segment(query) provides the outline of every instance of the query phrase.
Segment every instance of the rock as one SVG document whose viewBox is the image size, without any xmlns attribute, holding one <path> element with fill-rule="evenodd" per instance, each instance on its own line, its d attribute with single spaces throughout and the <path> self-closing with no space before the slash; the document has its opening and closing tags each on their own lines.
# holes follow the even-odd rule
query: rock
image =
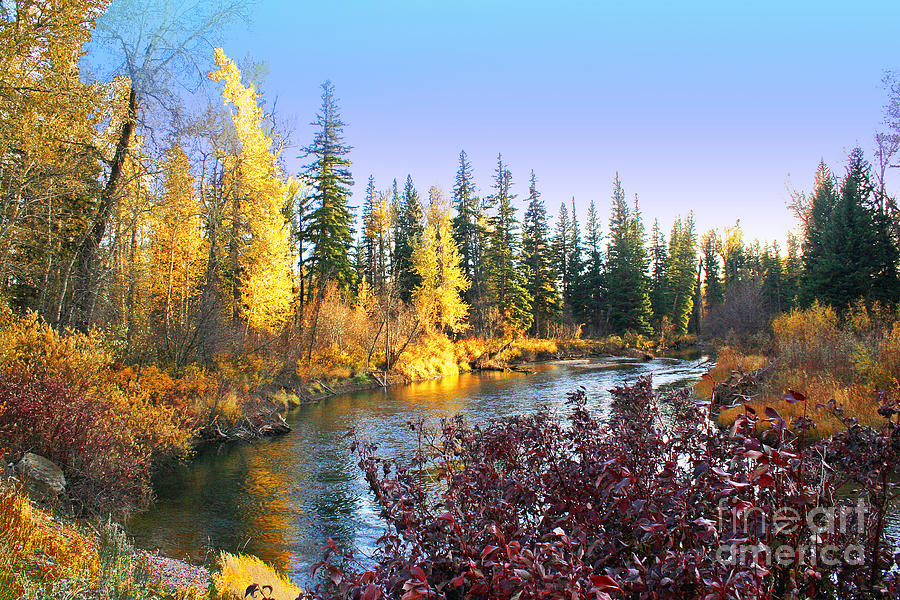
<svg viewBox="0 0 900 600">
<path fill-rule="evenodd" d="M 39 496 L 54 499 L 64 495 L 66 486 L 66 479 L 61 469 L 53 462 L 41 456 L 31 453 L 26 453 L 22 459 L 16 464 L 16 470 L 29 492 Z"/>
</svg>

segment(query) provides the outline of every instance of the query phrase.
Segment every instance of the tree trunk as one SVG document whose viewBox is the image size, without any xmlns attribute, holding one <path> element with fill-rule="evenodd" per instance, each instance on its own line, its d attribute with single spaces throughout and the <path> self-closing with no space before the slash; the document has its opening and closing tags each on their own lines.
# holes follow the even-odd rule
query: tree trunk
<svg viewBox="0 0 900 600">
<path fill-rule="evenodd" d="M 77 250 L 76 276 L 77 288 L 73 296 L 73 307 L 69 320 L 77 330 L 85 332 L 90 328 L 94 302 L 96 297 L 98 282 L 97 274 L 98 266 L 97 256 L 117 199 L 119 187 L 130 142 L 135 128 L 137 108 L 137 99 L 133 85 L 130 90 L 127 112 L 122 124 L 107 182 L 101 192 L 98 210 L 91 227 Z"/>
</svg>

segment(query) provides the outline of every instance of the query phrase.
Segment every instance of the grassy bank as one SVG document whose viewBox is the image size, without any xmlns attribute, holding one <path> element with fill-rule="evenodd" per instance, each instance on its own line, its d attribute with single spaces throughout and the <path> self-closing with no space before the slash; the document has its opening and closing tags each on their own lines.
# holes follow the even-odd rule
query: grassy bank
<svg viewBox="0 0 900 600">
<path fill-rule="evenodd" d="M 705 380 L 696 385 L 699 396 L 711 399 L 715 385 L 715 402 L 721 405 L 746 404 L 760 412 L 767 406 L 775 408 L 790 423 L 795 417 L 808 416 L 817 423 L 812 435 L 826 437 L 847 428 L 827 405 L 832 399 L 845 417 L 856 418 L 861 425 L 874 425 L 883 421 L 878 411 L 884 402 L 880 395 L 897 399 L 900 388 L 900 312 L 877 305 L 870 308 L 858 303 L 840 317 L 833 309 L 817 305 L 805 310 L 796 310 L 778 317 L 773 321 L 771 345 L 761 351 L 743 350 L 727 347 L 720 349 L 717 365 Z M 742 406 L 722 409 L 717 418 L 721 426 L 730 426 L 744 410 Z M 811 400 L 804 403 L 789 403 L 782 398 L 790 389 L 800 392 Z"/>
</svg>

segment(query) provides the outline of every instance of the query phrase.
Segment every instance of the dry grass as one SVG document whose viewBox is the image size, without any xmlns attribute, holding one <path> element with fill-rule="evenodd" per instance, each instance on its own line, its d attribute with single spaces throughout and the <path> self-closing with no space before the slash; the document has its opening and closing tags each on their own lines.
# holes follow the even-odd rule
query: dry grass
<svg viewBox="0 0 900 600">
<path fill-rule="evenodd" d="M 877 393 L 881 390 L 895 398 L 900 391 L 900 317 L 897 312 L 878 305 L 870 307 L 858 303 L 841 316 L 829 307 L 815 305 L 805 310 L 796 310 L 778 317 L 772 322 L 776 355 L 776 370 L 773 379 L 759 390 L 759 395 L 747 403 L 760 413 L 767 407 L 775 408 L 789 423 L 795 417 L 806 415 L 816 421 L 815 436 L 826 437 L 843 430 L 845 426 L 826 409 L 817 407 L 834 399 L 847 417 L 855 417 L 862 425 L 876 425 L 884 421 L 878 411 Z M 714 382 L 721 382 L 736 365 L 742 364 L 746 372 L 756 366 L 755 358 L 726 348 L 720 355 L 719 362 L 710 375 Z M 806 403 L 789 404 L 780 398 L 789 388 L 801 392 L 809 399 Z M 737 407 L 721 411 L 718 421 L 721 426 L 729 426 L 743 409 Z M 702 381 L 695 388 L 700 396 L 708 397 L 712 382 Z"/>
<path fill-rule="evenodd" d="M 99 574 L 100 564 L 97 542 L 71 525 L 55 521 L 46 513 L 34 507 L 28 499 L 13 489 L 0 491 L 0 590 L 9 594 L 9 598 L 16 598 L 40 592 L 46 593 L 62 582 L 72 591 L 89 589 L 95 585 Z"/>
<path fill-rule="evenodd" d="M 726 381 L 734 371 L 752 372 L 765 367 L 769 364 L 769 358 L 759 354 L 745 355 L 731 347 L 720 348 L 716 361 L 716 365 L 707 373 L 708 377 L 697 382 L 694 387 L 695 392 L 700 398 L 711 399 L 713 386 Z"/>
<path fill-rule="evenodd" d="M 255 583 L 261 586 L 268 585 L 272 586 L 273 590 L 269 596 L 281 600 L 293 600 L 302 594 L 302 590 L 285 577 L 259 559 L 251 555 L 233 554 L 222 552 L 219 556 L 217 562 L 217 570 L 213 577 L 213 590 L 211 594 L 211 600 L 243 600 L 245 591 L 251 584 Z"/>
</svg>

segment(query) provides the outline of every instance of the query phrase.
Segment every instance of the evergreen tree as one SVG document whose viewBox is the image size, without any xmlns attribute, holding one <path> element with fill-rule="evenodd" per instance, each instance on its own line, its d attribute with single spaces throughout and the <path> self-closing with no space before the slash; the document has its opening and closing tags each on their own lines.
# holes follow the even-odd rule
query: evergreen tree
<svg viewBox="0 0 900 600">
<path fill-rule="evenodd" d="M 827 284 L 824 278 L 823 266 L 828 250 L 826 238 L 833 210 L 837 202 L 837 195 L 834 179 L 824 161 L 820 161 L 815 178 L 815 186 L 804 228 L 803 253 L 802 259 L 803 269 L 800 292 L 801 301 L 804 306 L 812 304 L 814 300 L 821 297 Z"/>
<path fill-rule="evenodd" d="M 584 286 L 582 276 L 584 267 L 582 258 L 581 235 L 576 212 L 574 197 L 571 204 L 572 210 L 570 224 L 568 247 L 568 256 L 565 262 L 567 273 L 566 279 L 568 283 L 563 299 L 574 319 L 580 323 L 585 318 L 586 308 L 585 295 L 587 291 Z"/>
<path fill-rule="evenodd" d="M 782 298 L 782 304 L 787 311 L 797 306 L 800 289 L 802 274 L 802 263 L 800 252 L 799 243 L 797 237 L 793 232 L 789 232 L 787 238 L 787 255 L 784 260 L 783 273 L 784 271 L 784 282 Z"/>
<path fill-rule="evenodd" d="M 614 183 L 605 269 L 607 320 L 611 329 L 621 333 L 629 331 L 648 335 L 653 331 L 649 323 L 652 316 L 649 294 L 650 281 L 647 272 L 649 262 L 645 245 L 645 234 L 636 196 L 633 207 L 629 207 L 617 172 Z"/>
<path fill-rule="evenodd" d="M 602 239 L 600 229 L 600 224 L 594 201 L 590 201 L 586 224 L 586 250 L 585 273 L 583 279 L 586 292 L 586 300 L 587 321 L 595 333 L 599 331 L 601 324 L 601 304 L 603 292 L 603 280 L 602 276 L 603 268 L 601 249 Z"/>
<path fill-rule="evenodd" d="M 495 214 L 488 219 L 489 227 L 489 242 L 485 257 L 492 300 L 506 328 L 515 331 L 524 332 L 530 328 L 532 317 L 531 305 L 532 299 L 526 288 L 525 274 L 520 264 L 521 246 L 518 230 L 519 224 L 515 216 L 515 209 L 512 203 L 515 197 L 511 192 L 511 174 L 502 161 L 502 155 L 498 155 L 498 162 L 494 180 L 494 192 L 490 201 L 496 208 Z"/>
<path fill-rule="evenodd" d="M 670 309 L 671 305 L 669 283 L 669 254 L 664 234 L 660 229 L 658 221 L 656 218 L 651 229 L 650 250 L 650 273 L 651 281 L 650 296 L 653 315 L 653 323 L 658 326 L 662 321 L 664 317 L 671 317 Z"/>
<path fill-rule="evenodd" d="M 532 310 L 533 316 L 532 332 L 539 337 L 548 337 L 551 323 L 558 320 L 561 311 L 559 294 L 556 285 L 556 276 L 548 238 L 549 234 L 546 211 L 540 193 L 537 188 L 536 177 L 532 170 L 530 178 L 528 207 L 524 217 L 523 230 L 523 262 L 527 277 L 527 289 L 533 300 Z"/>
<path fill-rule="evenodd" d="M 704 276 L 705 300 L 705 307 L 707 311 L 716 305 L 721 304 L 724 300 L 724 287 L 720 272 L 720 243 L 717 235 L 714 230 L 710 230 L 703 236 L 702 243 L 702 260 Z"/>
<path fill-rule="evenodd" d="M 349 168 L 351 163 L 347 156 L 352 148 L 343 142 L 343 129 L 345 125 L 341 118 L 332 82 L 327 81 L 322 84 L 322 106 L 314 124 L 317 128 L 312 144 L 305 148 L 306 155 L 312 157 L 313 161 L 304 174 L 314 190 L 313 196 L 316 205 L 309 217 L 309 229 L 313 247 L 310 258 L 309 278 L 311 282 L 321 288 L 329 281 L 335 281 L 341 287 L 348 287 L 352 282 L 355 273 L 349 256 L 353 241 L 351 231 L 353 217 L 348 202 L 353 181 Z"/>
<path fill-rule="evenodd" d="M 823 303 L 842 308 L 847 306 L 856 299 L 870 297 L 873 283 L 881 258 L 874 256 L 877 240 L 873 218 L 866 206 L 872 192 L 869 168 L 861 149 L 855 148 L 850 155 L 846 174 L 834 207 L 829 217 L 824 237 L 824 251 L 815 268 L 814 277 L 820 284 L 815 297 Z"/>
<path fill-rule="evenodd" d="M 357 273 L 357 277 L 364 277 L 370 289 L 374 287 L 376 267 L 376 250 L 377 240 L 375 236 L 374 217 L 376 194 L 374 176 L 370 174 L 366 189 L 362 213 L 362 234 L 361 239 L 358 243 L 359 249 L 357 253 L 357 262 L 363 269 Z"/>
<path fill-rule="evenodd" d="M 413 290 L 420 284 L 419 276 L 414 270 L 412 262 L 412 252 L 419 239 L 424 231 L 424 223 L 422 206 L 410 175 L 408 175 L 406 181 L 399 209 L 395 243 L 396 277 L 400 297 L 407 303 L 411 298 Z"/>
<path fill-rule="evenodd" d="M 772 310 L 779 313 L 784 311 L 787 307 L 784 302 L 784 274 L 779 245 L 776 240 L 771 247 L 767 244 L 763 248 L 761 260 L 762 270 L 762 293 L 765 301 Z"/>
<path fill-rule="evenodd" d="M 468 293 L 471 301 L 472 295 L 483 295 L 483 284 L 481 270 L 483 255 L 484 238 L 483 217 L 480 200 L 477 196 L 471 168 L 465 151 L 461 151 L 459 157 L 459 165 L 453 190 L 453 204 L 456 214 L 452 221 L 453 235 L 459 249 L 463 273 L 471 283 Z"/>
<path fill-rule="evenodd" d="M 568 297 L 569 278 L 571 270 L 569 266 L 569 262 L 571 255 L 571 250 L 570 245 L 572 237 L 571 230 L 571 224 L 568 214 L 568 209 L 565 203 L 561 203 L 557 218 L 556 227 L 552 242 L 552 251 L 559 278 L 559 283 L 558 288 L 561 295 L 564 300 Z"/>
<path fill-rule="evenodd" d="M 677 333 L 686 335 L 693 310 L 694 295 L 697 275 L 697 242 L 693 214 L 689 213 L 684 220 L 676 219 L 670 235 L 669 246 L 670 268 L 667 275 L 671 304 L 670 317 Z"/>
</svg>

